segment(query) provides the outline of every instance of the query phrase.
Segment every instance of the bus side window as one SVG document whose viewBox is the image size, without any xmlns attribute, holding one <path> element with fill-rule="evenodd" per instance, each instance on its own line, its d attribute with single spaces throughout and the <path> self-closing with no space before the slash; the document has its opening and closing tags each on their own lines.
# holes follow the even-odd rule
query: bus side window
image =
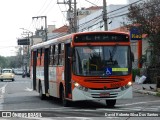
<svg viewBox="0 0 160 120">
<path fill-rule="evenodd" d="M 44 49 L 42 47 L 42 51 L 41 62 L 42 67 L 44 64 Z"/>
<path fill-rule="evenodd" d="M 54 58 L 53 54 L 54 56 L 54 46 L 50 46 L 49 51 L 49 65 L 53 65 L 54 59 L 52 58 Z"/>
<path fill-rule="evenodd" d="M 59 61 L 59 65 L 64 65 L 64 43 L 58 45 L 59 49 L 59 57 L 58 55 Z"/>
<path fill-rule="evenodd" d="M 65 62 L 64 57 L 65 57 L 64 54 L 64 43 L 62 43 L 61 50 L 62 63 L 63 66 L 64 64 L 64 60 Z"/>
<path fill-rule="evenodd" d="M 40 61 L 41 57 L 40 59 L 40 53 L 41 49 L 37 49 L 37 64 L 39 67 L 41 60 Z"/>
<path fill-rule="evenodd" d="M 54 65 L 58 65 L 58 45 L 59 44 L 55 45 L 55 49 L 54 60 Z"/>
<path fill-rule="evenodd" d="M 40 65 L 42 65 L 42 47 L 40 50 Z"/>
</svg>

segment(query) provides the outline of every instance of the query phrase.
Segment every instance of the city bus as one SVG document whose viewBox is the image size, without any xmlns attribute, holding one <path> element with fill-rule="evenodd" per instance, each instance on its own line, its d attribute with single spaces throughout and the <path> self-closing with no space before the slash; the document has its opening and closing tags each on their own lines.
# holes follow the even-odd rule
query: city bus
<svg viewBox="0 0 160 120">
<path fill-rule="evenodd" d="M 68 106 L 74 101 L 85 101 L 104 100 L 108 107 L 114 107 L 117 99 L 128 99 L 132 98 L 132 65 L 133 57 L 130 46 L 130 38 L 128 34 L 119 32 L 100 31 L 102 32 L 83 32 L 70 34 L 62 37 L 49 40 L 32 46 L 31 49 L 31 64 L 30 73 L 33 80 L 33 89 L 38 92 L 41 99 L 48 97 L 53 97 L 60 98 L 64 106 Z"/>
</svg>

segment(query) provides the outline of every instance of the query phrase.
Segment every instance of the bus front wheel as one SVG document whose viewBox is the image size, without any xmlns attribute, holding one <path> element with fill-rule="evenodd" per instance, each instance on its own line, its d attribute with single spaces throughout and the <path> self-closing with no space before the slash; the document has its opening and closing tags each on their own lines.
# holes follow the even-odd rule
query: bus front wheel
<svg viewBox="0 0 160 120">
<path fill-rule="evenodd" d="M 107 107 L 113 108 L 115 106 L 116 102 L 116 100 L 106 100 L 106 103 Z"/>
</svg>

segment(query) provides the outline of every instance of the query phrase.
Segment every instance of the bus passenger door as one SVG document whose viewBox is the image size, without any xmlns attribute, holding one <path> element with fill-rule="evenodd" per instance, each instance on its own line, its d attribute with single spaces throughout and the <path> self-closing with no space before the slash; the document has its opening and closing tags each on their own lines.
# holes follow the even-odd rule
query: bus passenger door
<svg viewBox="0 0 160 120">
<path fill-rule="evenodd" d="M 32 58 L 33 56 L 33 69 L 32 67 L 33 71 L 32 69 L 33 74 L 32 72 L 33 76 L 33 90 L 36 90 L 36 72 L 37 58 L 37 51 L 31 51 L 33 52 L 32 56 L 33 54 Z"/>
<path fill-rule="evenodd" d="M 65 80 L 65 92 L 66 98 L 69 98 L 69 96 L 67 95 L 71 94 L 71 63 L 69 58 L 70 56 L 70 51 L 71 53 L 70 48 L 71 48 L 70 44 L 65 44 L 65 71 L 64 69 L 65 75 L 64 73 L 65 77 L 64 76 Z"/>
<path fill-rule="evenodd" d="M 49 69 L 49 61 L 48 63 L 49 57 L 49 48 L 45 48 L 47 49 L 44 49 L 44 81 L 45 91 L 46 97 L 48 95 L 49 83 L 49 76 L 48 78 L 49 75 L 49 71 L 48 73 Z"/>
</svg>

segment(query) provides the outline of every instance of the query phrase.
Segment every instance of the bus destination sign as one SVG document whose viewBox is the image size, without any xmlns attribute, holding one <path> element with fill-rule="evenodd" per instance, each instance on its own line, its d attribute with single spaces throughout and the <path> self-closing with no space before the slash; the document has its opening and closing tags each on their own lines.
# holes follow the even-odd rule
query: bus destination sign
<svg viewBox="0 0 160 120">
<path fill-rule="evenodd" d="M 75 42 L 129 42 L 129 35 L 121 34 L 79 34 L 81 35 L 76 35 L 74 39 Z"/>
</svg>

